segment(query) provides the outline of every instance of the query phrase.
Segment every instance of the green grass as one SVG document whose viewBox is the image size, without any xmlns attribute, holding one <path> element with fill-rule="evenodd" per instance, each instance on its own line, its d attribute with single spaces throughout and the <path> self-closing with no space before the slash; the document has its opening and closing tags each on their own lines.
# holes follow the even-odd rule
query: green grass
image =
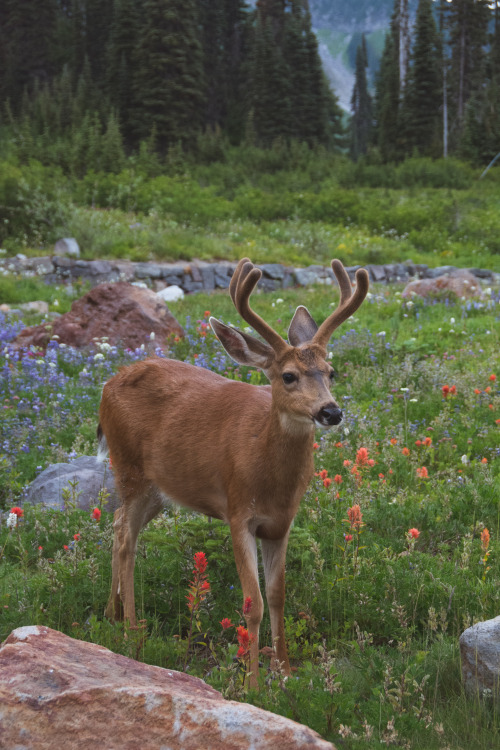
<svg viewBox="0 0 500 750">
<path fill-rule="evenodd" d="M 488 750 L 500 744 L 498 709 L 494 703 L 466 696 L 461 682 L 458 637 L 467 625 L 498 615 L 500 534 L 499 410 L 498 371 L 498 298 L 479 305 L 451 299 L 402 302 L 399 287 L 373 286 L 365 304 L 334 336 L 330 350 L 338 377 L 332 388 L 346 415 L 342 430 L 318 438 L 315 469 L 343 479 L 327 488 L 317 475 L 305 495 L 291 533 L 287 562 L 286 631 L 294 674 L 285 684 L 278 675 L 266 681 L 259 693 L 246 693 L 237 659 L 235 630 L 223 631 L 219 623 L 225 617 L 240 621 L 241 595 L 227 526 L 174 508 L 159 516 L 140 536 L 135 582 L 138 616 L 146 621 L 125 639 L 123 628 L 102 618 L 110 584 L 111 520 L 102 497 L 95 500 L 104 509 L 100 522 L 69 504 L 65 513 L 28 509 L 15 530 L 0 529 L 0 640 L 17 626 L 40 623 L 159 666 L 183 669 L 189 623 L 185 597 L 192 577 L 193 553 L 206 552 L 211 592 L 200 609 L 200 624 L 188 662 L 189 670 L 232 697 L 246 700 L 309 725 L 342 748 L 384 748 L 388 741 L 414 749 Z M 4 344 L 0 350 L 0 407 L 4 408 L 0 425 L 0 500 L 5 510 L 22 502 L 22 489 L 47 463 L 95 450 L 95 422 L 102 383 L 123 363 L 145 356 L 104 347 L 102 359 L 54 345 L 44 358 L 16 358 Z M 187 297 L 171 307 L 189 335 L 171 348 L 172 356 L 217 368 L 220 350 L 212 334 L 202 335 L 206 310 L 227 322 L 241 325 L 227 292 Z M 306 304 L 317 321 L 325 318 L 335 301 L 335 292 L 323 287 L 256 295 L 252 305 L 284 335 L 297 304 Z M 264 383 L 263 376 L 225 362 L 226 375 Z M 347 510 L 359 503 L 364 524 L 359 534 L 349 526 Z M 362 446 L 376 464 L 361 466 L 359 481 L 350 471 Z M 270 643 L 270 624 L 265 614 L 260 645 Z M 492 535 L 487 555 L 480 538 L 485 526 Z M 3 341 L 10 337 L 7 319 L 0 319 Z M 442 386 L 455 386 L 456 394 L 444 397 Z M 421 533 L 413 542 L 406 533 L 414 527 Z M 424 465 L 430 478 L 418 478 Z M 26 298 L 34 290 L 24 286 Z"/>
</svg>

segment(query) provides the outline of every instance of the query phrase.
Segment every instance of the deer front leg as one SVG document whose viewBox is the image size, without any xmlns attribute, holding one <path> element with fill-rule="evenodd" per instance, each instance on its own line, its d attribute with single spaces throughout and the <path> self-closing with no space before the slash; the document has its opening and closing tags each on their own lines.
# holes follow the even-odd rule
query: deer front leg
<svg viewBox="0 0 500 750">
<path fill-rule="evenodd" d="M 252 603 L 249 613 L 245 616 L 250 637 L 250 656 L 248 664 L 249 680 L 249 687 L 258 688 L 259 644 L 259 630 L 263 612 L 263 602 L 259 587 L 258 577 L 257 548 L 255 536 L 250 532 L 246 523 L 242 526 L 238 523 L 230 523 L 234 555 L 238 574 L 242 588 L 244 601 L 250 596 Z"/>
<path fill-rule="evenodd" d="M 262 553 L 266 586 L 266 594 L 270 615 L 273 644 L 275 651 L 274 665 L 282 667 L 286 675 L 290 675 L 290 668 L 285 638 L 284 623 L 285 583 L 285 562 L 289 533 L 288 531 L 284 538 L 277 540 L 262 539 Z"/>
</svg>

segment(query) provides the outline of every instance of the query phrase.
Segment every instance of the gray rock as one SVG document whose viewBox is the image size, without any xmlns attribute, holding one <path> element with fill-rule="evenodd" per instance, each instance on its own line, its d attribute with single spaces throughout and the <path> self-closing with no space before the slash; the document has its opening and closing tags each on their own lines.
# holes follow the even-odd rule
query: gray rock
<svg viewBox="0 0 500 750">
<path fill-rule="evenodd" d="M 53 273 L 55 269 L 53 264 L 49 258 L 43 257 L 31 259 L 31 266 L 37 275 L 44 275 Z"/>
<path fill-rule="evenodd" d="M 277 289 L 282 288 L 278 280 L 262 277 L 258 283 L 258 288 L 266 292 L 271 292 Z"/>
<path fill-rule="evenodd" d="M 54 250 L 54 254 L 57 256 L 68 256 L 76 258 L 80 258 L 80 249 L 76 239 L 72 238 L 64 238 L 59 240 L 55 243 Z"/>
<path fill-rule="evenodd" d="M 215 272 L 214 268 L 210 265 L 206 265 L 199 268 L 202 278 L 204 291 L 213 291 L 215 288 Z"/>
<path fill-rule="evenodd" d="M 491 696 L 497 699 L 500 697 L 500 615 L 496 618 L 478 623 L 464 631 L 460 637 L 460 646 L 462 665 L 462 675 L 465 688 L 470 695 L 486 697 Z"/>
<path fill-rule="evenodd" d="M 263 275 L 271 279 L 278 280 L 280 281 L 284 279 L 285 273 L 284 267 L 280 264 L 264 264 L 259 266 L 263 273 Z"/>
<path fill-rule="evenodd" d="M 468 271 L 476 277 L 481 279 L 492 280 L 494 275 L 492 271 L 488 269 L 473 268 L 469 268 Z"/>
<path fill-rule="evenodd" d="M 108 461 L 103 462 L 98 460 L 96 456 L 81 456 L 69 463 L 60 463 L 51 465 L 40 474 L 31 484 L 26 492 L 25 503 L 32 505 L 41 503 L 49 507 L 63 510 L 64 506 L 63 489 L 67 487 L 72 495 L 72 490 L 68 482 L 77 482 L 77 487 L 75 491 L 77 507 L 87 511 L 97 505 L 99 493 L 102 489 L 106 489 L 110 494 L 107 500 L 106 510 L 114 511 L 121 504 L 115 488 L 113 473 L 109 467 Z"/>
<path fill-rule="evenodd" d="M 429 269 L 429 267 L 425 273 L 424 278 L 436 278 L 443 275 L 452 273 L 457 270 L 454 266 L 445 266 Z"/>
<path fill-rule="evenodd" d="M 162 274 L 162 270 L 158 264 L 151 263 L 145 262 L 139 262 L 135 264 L 135 277 L 140 279 L 151 278 L 160 278 Z"/>
<path fill-rule="evenodd" d="M 385 266 L 375 265 L 368 265 L 367 268 L 371 280 L 375 282 L 382 282 L 386 280 L 386 270 Z"/>
<path fill-rule="evenodd" d="M 191 277 L 194 282 L 202 282 L 203 278 L 199 268 L 195 265 L 191 265 L 190 268 Z"/>
<path fill-rule="evenodd" d="M 40 300 L 23 303 L 18 305 L 19 310 L 27 312 L 33 312 L 38 313 L 44 315 L 49 312 L 49 306 L 47 302 Z"/>
<path fill-rule="evenodd" d="M 106 276 L 110 274 L 112 270 L 112 266 L 110 262 L 106 261 L 98 260 L 88 261 L 88 267 L 90 275 L 95 276 L 99 275 Z"/>
<path fill-rule="evenodd" d="M 323 267 L 314 265 L 303 269 L 295 269 L 294 272 L 296 283 L 302 286 L 307 286 L 316 283 L 320 283 L 325 276 Z"/>
<path fill-rule="evenodd" d="M 221 264 L 216 264 L 214 268 L 215 278 L 215 283 L 216 287 L 221 288 L 228 288 L 230 280 L 229 269 L 227 265 Z"/>
</svg>

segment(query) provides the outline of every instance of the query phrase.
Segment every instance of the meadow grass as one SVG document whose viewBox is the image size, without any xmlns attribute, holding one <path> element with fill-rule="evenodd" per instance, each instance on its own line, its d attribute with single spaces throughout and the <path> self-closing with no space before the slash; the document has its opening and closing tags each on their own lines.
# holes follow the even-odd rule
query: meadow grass
<svg viewBox="0 0 500 750">
<path fill-rule="evenodd" d="M 0 316 L 0 502 L 5 512 L 0 532 L 0 640 L 20 625 L 43 624 L 149 663 L 182 669 L 186 659 L 190 615 L 186 600 L 195 552 L 205 552 L 211 592 L 199 603 L 186 668 L 232 697 L 246 700 L 309 725 L 330 740 L 345 748 L 384 747 L 482 749 L 497 747 L 500 742 L 498 705 L 487 699 L 466 697 L 461 683 L 458 638 L 467 625 L 499 615 L 500 531 L 499 294 L 492 290 L 481 302 L 448 298 L 402 301 L 399 287 L 373 287 L 365 304 L 335 335 L 329 348 L 337 377 L 332 389 L 346 416 L 340 430 L 318 436 L 315 451 L 316 474 L 304 498 L 291 533 L 287 562 L 286 634 L 294 673 L 290 679 L 262 670 L 260 692 L 247 692 L 234 627 L 222 629 L 224 617 L 243 624 L 241 593 L 233 559 L 229 529 L 220 522 L 171 507 L 158 517 L 140 535 L 135 581 L 139 628 L 124 635 L 124 628 L 102 618 L 110 584 L 112 529 L 105 496 L 95 497 L 96 516 L 76 509 L 77 486 L 68 487 L 64 512 L 24 506 L 24 515 L 7 528 L 8 510 L 23 505 L 23 488 L 49 463 L 96 451 L 95 431 L 101 386 L 121 365 L 147 357 L 146 350 L 124 351 L 103 342 L 90 351 L 76 351 L 52 341 L 46 354 L 18 353 L 8 344 L 22 325 L 17 316 Z M 236 367 L 223 353 L 206 324 L 208 313 L 244 328 L 226 292 L 188 297 L 171 308 L 186 329 L 186 337 L 170 346 L 168 355 L 253 383 L 264 383 L 263 374 Z M 284 335 L 296 305 L 305 303 L 317 321 L 323 319 L 336 303 L 336 293 L 329 287 L 255 294 L 254 308 Z M 261 645 L 271 645 L 267 613 L 262 626 Z"/>
</svg>

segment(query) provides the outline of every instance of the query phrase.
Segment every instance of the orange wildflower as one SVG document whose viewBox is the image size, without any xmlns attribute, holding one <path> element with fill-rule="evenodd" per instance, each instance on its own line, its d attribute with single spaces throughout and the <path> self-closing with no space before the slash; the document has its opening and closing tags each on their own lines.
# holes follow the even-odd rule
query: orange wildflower
<svg viewBox="0 0 500 750">
<path fill-rule="evenodd" d="M 478 395 L 481 393 L 481 390 L 477 388 L 475 388 L 474 391 L 475 394 Z"/>
<path fill-rule="evenodd" d="M 233 625 L 230 619 L 228 618 L 223 618 L 221 622 L 220 620 L 220 623 L 223 629 L 226 630 L 229 628 Z"/>
<path fill-rule="evenodd" d="M 409 456 L 410 454 L 410 450 L 406 447 L 405 446 L 402 450 L 402 454 L 405 456 Z"/>
<path fill-rule="evenodd" d="M 362 513 L 359 504 L 357 504 L 348 509 L 347 513 L 351 528 L 359 530 L 363 524 L 362 519 Z"/>
<path fill-rule="evenodd" d="M 420 533 L 420 531 L 419 530 L 415 528 L 411 528 L 410 530 L 409 528 L 408 534 L 411 538 L 416 539 L 419 537 Z"/>
<path fill-rule="evenodd" d="M 328 471 L 323 469 L 323 470 L 320 471 L 319 474 L 318 474 L 321 479 L 324 480 L 326 479 L 328 475 Z"/>
<path fill-rule="evenodd" d="M 332 482 L 331 478 L 326 478 L 323 480 L 323 484 L 326 489 L 328 489 L 330 486 Z"/>
<path fill-rule="evenodd" d="M 490 539 L 490 534 L 487 528 L 484 528 L 484 529 L 481 534 L 481 545 L 484 552 L 488 550 Z"/>
<path fill-rule="evenodd" d="M 392 445 L 396 445 L 397 443 L 397 439 L 395 438 L 391 438 L 390 442 Z"/>
<path fill-rule="evenodd" d="M 484 456 L 481 460 L 481 463 L 485 464 L 488 463 L 488 459 L 485 457 Z"/>
<path fill-rule="evenodd" d="M 418 477 L 422 479 L 425 479 L 429 477 L 427 468 L 424 465 L 423 467 L 417 468 L 416 472 Z"/>
<path fill-rule="evenodd" d="M 432 443 L 432 438 L 428 436 L 424 439 L 423 444 L 427 447 L 429 447 Z"/>
<path fill-rule="evenodd" d="M 443 385 L 441 390 L 442 390 L 443 397 L 445 398 L 449 395 L 450 389 L 451 388 L 447 385 Z"/>
<path fill-rule="evenodd" d="M 494 382 L 496 379 L 496 375 L 492 373 L 491 375 L 490 373 L 489 380 Z"/>
<path fill-rule="evenodd" d="M 341 475 L 340 474 L 336 474 L 334 478 L 334 482 L 338 484 L 342 483 L 343 479 Z"/>
<path fill-rule="evenodd" d="M 368 456 L 368 451 L 366 448 L 362 447 L 357 451 L 356 460 L 356 465 L 361 466 L 369 463 Z"/>
</svg>

